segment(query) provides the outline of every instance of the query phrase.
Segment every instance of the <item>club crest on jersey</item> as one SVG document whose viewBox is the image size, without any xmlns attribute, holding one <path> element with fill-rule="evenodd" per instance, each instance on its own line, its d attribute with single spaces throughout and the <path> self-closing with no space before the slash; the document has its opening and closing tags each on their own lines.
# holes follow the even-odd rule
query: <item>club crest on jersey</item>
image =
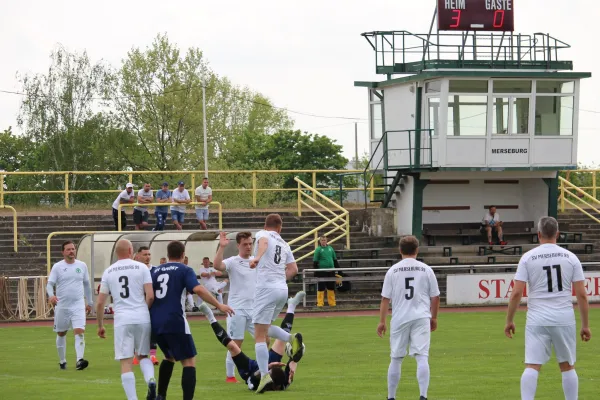
<svg viewBox="0 0 600 400">
<path fill-rule="evenodd" d="M 80 273 L 81 271 L 81 269 L 80 268 L 76 268 L 75 272 L 76 270 L 76 273 Z"/>
</svg>

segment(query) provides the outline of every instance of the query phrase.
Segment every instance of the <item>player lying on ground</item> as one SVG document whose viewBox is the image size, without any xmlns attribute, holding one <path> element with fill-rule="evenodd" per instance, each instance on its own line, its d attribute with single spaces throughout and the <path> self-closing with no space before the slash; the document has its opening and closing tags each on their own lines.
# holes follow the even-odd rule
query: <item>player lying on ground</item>
<svg viewBox="0 0 600 400">
<path fill-rule="evenodd" d="M 272 381 L 263 387 L 258 393 L 262 393 L 265 391 L 281 391 L 285 390 L 292 384 L 298 363 L 304 354 L 305 349 L 305 345 L 301 343 L 298 350 L 293 354 L 291 344 L 282 340 L 276 339 L 272 347 L 269 352 L 268 371 Z M 206 304 L 202 304 L 200 309 L 209 321 L 214 332 L 217 338 L 229 351 L 241 377 L 247 384 L 250 390 L 257 390 L 261 380 L 261 376 L 258 364 L 256 360 L 250 359 L 228 335 L 221 325 L 217 321 L 212 311 Z M 288 308 L 285 316 L 281 324 L 281 328 L 290 334 L 292 330 L 295 308 L 304 296 L 305 292 L 300 292 L 293 298 L 288 299 Z M 290 358 L 286 364 L 281 362 L 285 351 Z"/>
</svg>

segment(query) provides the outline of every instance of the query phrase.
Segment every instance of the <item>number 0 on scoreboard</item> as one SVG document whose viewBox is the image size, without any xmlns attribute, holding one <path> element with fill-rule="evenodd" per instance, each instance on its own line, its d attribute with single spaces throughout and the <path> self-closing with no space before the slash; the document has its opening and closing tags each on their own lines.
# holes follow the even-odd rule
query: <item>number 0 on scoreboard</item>
<svg viewBox="0 0 600 400">
<path fill-rule="evenodd" d="M 438 22 L 438 30 L 453 31 L 514 31 L 514 0 L 437 0 Z"/>
</svg>

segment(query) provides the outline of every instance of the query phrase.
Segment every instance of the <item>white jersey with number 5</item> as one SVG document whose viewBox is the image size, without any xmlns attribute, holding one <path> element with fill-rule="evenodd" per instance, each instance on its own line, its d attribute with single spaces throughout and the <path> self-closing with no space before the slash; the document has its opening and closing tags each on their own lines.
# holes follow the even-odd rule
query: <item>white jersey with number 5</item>
<svg viewBox="0 0 600 400">
<path fill-rule="evenodd" d="M 144 284 L 152 284 L 152 280 L 150 270 L 145 264 L 129 259 L 120 260 L 111 265 L 103 274 L 101 284 L 100 293 L 111 294 L 113 299 L 113 308 L 115 313 L 114 320 L 114 326 L 117 327 L 122 325 L 150 323 L 150 316 L 148 307 L 145 298 Z"/>
<path fill-rule="evenodd" d="M 256 288 L 276 288 L 287 289 L 285 269 L 287 264 L 295 262 L 290 246 L 285 242 L 277 232 L 262 230 L 255 235 L 255 240 L 254 257 L 257 253 L 259 240 L 262 238 L 268 239 L 268 246 L 266 251 L 259 261 L 257 268 L 257 275 Z"/>
<path fill-rule="evenodd" d="M 431 298 L 440 295 L 438 284 L 433 270 L 427 265 L 412 258 L 406 258 L 391 267 L 386 274 L 383 285 L 382 296 L 391 300 L 392 308 L 392 326 L 398 326 L 414 320 L 425 318 L 431 318 Z"/>
<path fill-rule="evenodd" d="M 518 265 L 517 271 L 514 279 L 528 283 L 527 295 L 528 299 L 527 325 L 535 326 L 562 326 L 575 324 L 575 318 L 572 300 L 572 283 L 585 279 L 580 261 L 573 253 L 554 244 L 543 244 L 523 255 Z"/>
</svg>

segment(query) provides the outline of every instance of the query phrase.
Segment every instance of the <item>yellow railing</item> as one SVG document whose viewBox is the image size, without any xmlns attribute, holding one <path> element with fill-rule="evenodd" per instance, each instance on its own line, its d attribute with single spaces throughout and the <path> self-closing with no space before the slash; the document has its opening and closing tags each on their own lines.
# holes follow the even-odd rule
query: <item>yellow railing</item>
<svg viewBox="0 0 600 400">
<path fill-rule="evenodd" d="M 4 205 L 0 203 L 0 209 L 10 209 L 13 215 L 13 240 L 14 252 L 18 252 L 18 231 L 17 214 L 16 210 L 12 206 Z"/>
<path fill-rule="evenodd" d="M 176 175 L 184 177 L 190 177 L 191 187 L 196 188 L 196 176 L 204 177 L 204 171 L 21 171 L 17 172 L 1 172 L 0 177 L 0 204 L 4 204 L 4 195 L 39 194 L 63 194 L 66 209 L 70 207 L 70 195 L 74 194 L 99 193 L 118 193 L 122 190 L 116 189 L 88 190 L 80 189 L 74 190 L 69 187 L 69 178 L 73 175 L 82 175 L 127 176 L 127 181 L 134 183 L 134 175 Z M 252 197 L 252 206 L 257 207 L 257 193 L 262 192 L 277 192 L 296 191 L 296 188 L 267 187 L 258 187 L 258 175 L 281 175 L 312 174 L 312 186 L 317 192 L 330 191 L 339 191 L 339 187 L 316 188 L 317 184 L 317 174 L 336 174 L 358 172 L 364 172 L 360 170 L 225 170 L 219 171 L 209 171 L 209 176 L 216 175 L 247 175 L 251 177 L 251 188 L 221 188 L 217 187 L 213 188 L 213 192 L 237 192 L 250 193 Z M 63 180 L 63 190 L 4 190 L 5 176 L 37 176 L 41 178 L 48 175 L 61 176 Z M 373 199 L 375 191 L 382 191 L 384 188 L 376 188 L 372 183 L 367 190 L 371 193 L 369 198 Z M 364 191 L 364 188 L 345 187 L 341 189 L 346 192 L 355 191 Z"/>
<path fill-rule="evenodd" d="M 167 203 L 147 203 L 143 204 L 133 203 L 125 203 L 119 204 L 118 209 L 118 231 L 121 232 L 122 212 L 122 207 L 133 207 L 137 206 L 141 207 L 156 206 L 167 206 L 169 207 L 174 205 L 183 206 L 183 205 L 188 206 L 200 205 L 200 202 L 191 202 L 187 204 Z M 222 230 L 222 206 L 220 202 L 212 201 L 210 205 L 218 205 L 219 225 L 219 230 Z"/>
<path fill-rule="evenodd" d="M 63 235 L 80 235 L 93 234 L 98 232 L 96 231 L 68 231 L 64 232 L 53 232 L 48 235 L 46 244 L 47 246 L 47 272 L 49 276 L 51 269 L 52 266 L 51 261 L 51 240 L 54 236 Z"/>
<path fill-rule="evenodd" d="M 578 210 L 589 217 L 596 222 L 600 224 L 600 219 L 599 219 L 585 210 L 591 210 L 599 214 L 600 214 L 600 210 L 593 204 L 600 205 L 600 201 L 594 197 L 585 192 L 583 189 L 576 186 L 567 180 L 559 176 L 560 188 L 560 192 L 561 194 L 559 198 L 561 211 L 564 212 L 566 203 Z M 578 201 L 580 205 L 577 204 L 573 201 Z"/>
<path fill-rule="evenodd" d="M 329 243 L 333 243 L 345 237 L 346 239 L 346 248 L 350 250 L 350 231 L 349 212 L 345 209 L 317 191 L 315 188 L 308 185 L 295 176 L 294 180 L 298 183 L 297 192 L 298 200 L 298 215 L 302 216 L 302 206 L 305 206 L 321 217 L 325 219 L 326 222 L 308 232 L 289 242 L 292 245 L 314 234 L 313 239 L 306 243 L 295 248 L 292 252 L 295 253 L 303 249 L 308 246 L 313 245 L 316 249 L 318 245 L 319 235 L 319 231 L 329 226 L 335 227 L 322 235 L 328 236 L 337 231 L 344 231 L 336 237 L 329 240 Z M 303 200 L 303 198 L 312 201 L 317 206 L 322 208 L 334 217 L 329 217 L 318 210 Z M 314 254 L 315 250 L 312 251 L 300 257 L 296 258 L 296 261 L 300 261 Z M 337 215 L 330 207 L 335 209 L 341 213 Z M 312 193 L 307 195 L 306 191 Z M 321 202 L 316 199 L 321 199 Z M 341 220 L 341 223 L 337 222 Z"/>
</svg>

